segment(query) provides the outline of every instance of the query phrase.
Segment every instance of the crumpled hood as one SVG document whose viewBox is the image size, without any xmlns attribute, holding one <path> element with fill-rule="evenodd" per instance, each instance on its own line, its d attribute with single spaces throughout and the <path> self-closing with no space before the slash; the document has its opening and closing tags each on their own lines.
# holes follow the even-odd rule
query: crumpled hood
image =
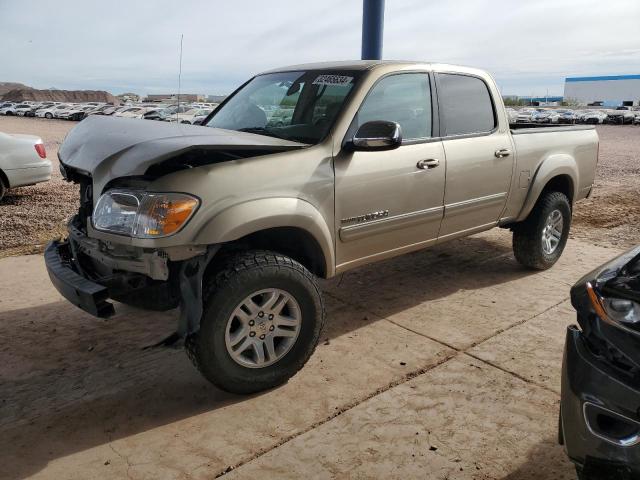
<svg viewBox="0 0 640 480">
<path fill-rule="evenodd" d="M 83 120 L 68 134 L 60 148 L 58 155 L 64 167 L 70 167 L 93 177 L 94 191 L 99 191 L 112 179 L 127 176 L 140 176 L 145 174 L 149 168 L 164 161 L 196 149 L 208 151 L 256 151 L 271 153 L 306 147 L 306 144 L 260 135 L 235 131 L 149 120 L 118 118 L 94 115 Z"/>
</svg>

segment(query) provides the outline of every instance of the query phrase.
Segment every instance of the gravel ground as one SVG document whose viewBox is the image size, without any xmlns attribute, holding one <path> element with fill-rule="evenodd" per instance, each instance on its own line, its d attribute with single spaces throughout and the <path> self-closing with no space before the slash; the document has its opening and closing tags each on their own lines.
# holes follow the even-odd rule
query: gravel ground
<svg viewBox="0 0 640 480">
<path fill-rule="evenodd" d="M 41 252 L 49 240 L 64 235 L 66 221 L 78 208 L 78 189 L 76 185 L 64 181 L 58 169 L 57 151 L 68 131 L 74 126 L 75 122 L 34 118 L 12 117 L 1 116 L 0 121 L 0 131 L 7 133 L 19 133 L 37 135 L 41 137 L 45 145 L 47 156 L 53 163 L 52 181 L 31 186 L 10 190 L 0 204 L 0 258 L 5 256 Z"/>
<path fill-rule="evenodd" d="M 591 198 L 578 203 L 575 208 L 572 237 L 592 242 L 597 245 L 612 245 L 624 248 L 637 244 L 640 238 L 640 203 L 637 198 L 640 187 L 640 128 L 635 126 L 605 126 L 598 127 L 601 143 L 595 190 Z M 65 222 L 77 209 L 77 187 L 64 181 L 58 171 L 57 150 L 67 132 L 74 126 L 76 122 L 3 116 L 0 120 L 0 131 L 8 133 L 23 133 L 39 135 L 44 141 L 48 155 L 54 164 L 53 178 L 50 182 L 29 187 L 20 188 L 10 191 L 0 204 L 0 257 L 19 254 L 41 252 L 47 241 L 65 234 Z"/>
</svg>

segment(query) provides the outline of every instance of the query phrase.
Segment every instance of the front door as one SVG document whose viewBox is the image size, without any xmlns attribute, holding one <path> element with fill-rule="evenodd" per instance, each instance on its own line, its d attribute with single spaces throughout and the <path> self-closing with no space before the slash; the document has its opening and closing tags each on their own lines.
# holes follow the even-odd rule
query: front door
<svg viewBox="0 0 640 480">
<path fill-rule="evenodd" d="M 432 139 L 432 115 L 430 78 L 427 73 L 402 73 L 385 76 L 374 85 L 360 107 L 350 131 L 367 122 L 375 120 L 395 121 L 400 125 L 404 142 L 398 149 L 387 151 L 349 152 L 342 151 L 335 157 L 336 250 L 337 270 L 340 271 L 358 264 L 395 255 L 435 243 L 442 218 L 446 166 L 442 142 Z"/>
</svg>

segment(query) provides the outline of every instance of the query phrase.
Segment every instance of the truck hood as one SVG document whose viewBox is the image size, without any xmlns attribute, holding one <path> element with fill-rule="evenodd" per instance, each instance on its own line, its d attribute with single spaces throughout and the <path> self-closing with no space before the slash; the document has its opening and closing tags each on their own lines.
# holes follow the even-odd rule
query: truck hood
<svg viewBox="0 0 640 480">
<path fill-rule="evenodd" d="M 305 148 L 306 144 L 255 134 L 214 128 L 138 119 L 117 118 L 93 115 L 80 122 L 67 136 L 60 147 L 58 155 L 61 162 L 61 170 L 66 179 L 73 177 L 66 174 L 73 170 L 93 178 L 94 191 L 99 192 L 112 179 L 129 176 L 158 176 L 185 168 L 296 149 Z"/>
</svg>

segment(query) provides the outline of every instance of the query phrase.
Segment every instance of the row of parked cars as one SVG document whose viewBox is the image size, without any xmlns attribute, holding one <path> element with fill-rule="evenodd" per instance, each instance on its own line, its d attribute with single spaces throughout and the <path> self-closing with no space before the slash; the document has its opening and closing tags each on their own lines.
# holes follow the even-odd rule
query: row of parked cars
<svg viewBox="0 0 640 480">
<path fill-rule="evenodd" d="M 633 110 L 634 107 L 622 106 L 615 109 L 595 109 L 575 110 L 563 108 L 561 109 L 539 108 L 523 108 L 518 110 L 511 108 L 507 108 L 508 115 L 511 123 L 530 123 L 553 124 L 574 124 L 578 123 L 587 124 L 640 124 L 640 110 Z"/>
<path fill-rule="evenodd" d="M 35 117 L 50 119 L 81 120 L 90 115 L 102 115 L 118 117 L 146 119 L 197 125 L 201 123 L 206 117 L 218 104 L 209 103 L 197 103 L 185 105 L 151 104 L 132 104 L 121 106 L 116 106 L 109 104 L 96 102 L 76 103 L 46 102 L 1 102 L 0 107 L 0 115 Z"/>
</svg>

